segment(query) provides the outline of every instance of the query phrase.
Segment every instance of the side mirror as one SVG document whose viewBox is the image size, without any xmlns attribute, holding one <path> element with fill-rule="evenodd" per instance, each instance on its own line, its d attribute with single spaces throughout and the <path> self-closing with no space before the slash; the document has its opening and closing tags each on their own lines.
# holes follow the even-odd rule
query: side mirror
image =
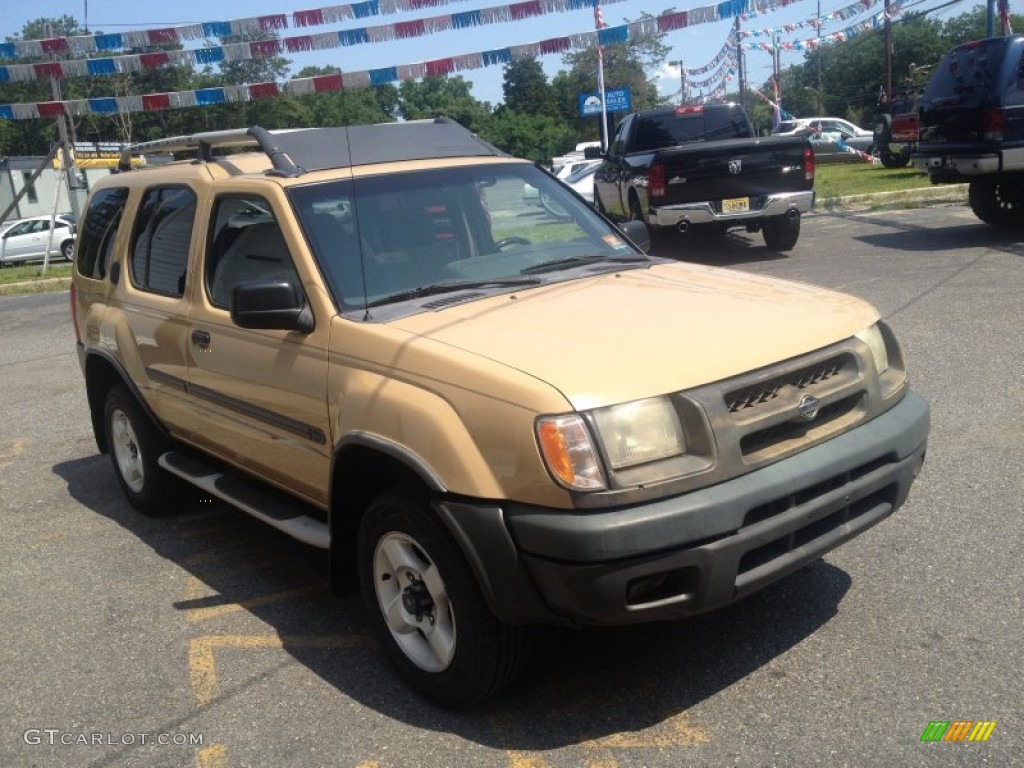
<svg viewBox="0 0 1024 768">
<path fill-rule="evenodd" d="M 584 155 L 585 159 L 605 159 L 605 151 L 600 147 L 589 146 L 584 148 Z"/>
<path fill-rule="evenodd" d="M 230 315 L 235 324 L 243 328 L 297 331 L 304 333 L 310 333 L 315 327 L 313 314 L 301 291 L 290 283 L 283 281 L 274 282 L 250 282 L 242 283 L 234 287 L 230 307 Z"/>
<path fill-rule="evenodd" d="M 649 253 L 651 246 L 651 239 L 649 230 L 647 226 L 644 222 L 635 219 L 624 222 L 621 226 L 620 229 L 626 237 L 636 245 L 639 249 L 645 253 Z"/>
</svg>

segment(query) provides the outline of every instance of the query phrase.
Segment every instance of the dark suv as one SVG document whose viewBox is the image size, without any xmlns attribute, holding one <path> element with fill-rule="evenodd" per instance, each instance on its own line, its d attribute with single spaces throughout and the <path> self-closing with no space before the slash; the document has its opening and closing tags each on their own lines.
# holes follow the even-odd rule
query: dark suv
<svg viewBox="0 0 1024 768">
<path fill-rule="evenodd" d="M 968 183 L 971 208 L 979 218 L 993 226 L 1021 226 L 1024 207 L 1024 35 L 980 40 L 957 46 L 945 55 L 934 71 L 922 97 L 920 108 L 920 140 L 913 161 L 917 169 L 928 173 L 933 183 Z"/>
</svg>

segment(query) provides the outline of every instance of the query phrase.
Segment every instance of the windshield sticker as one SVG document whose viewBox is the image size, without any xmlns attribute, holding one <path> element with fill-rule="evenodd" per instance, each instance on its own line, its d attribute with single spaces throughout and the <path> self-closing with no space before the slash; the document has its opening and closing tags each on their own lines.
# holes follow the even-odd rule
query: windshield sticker
<svg viewBox="0 0 1024 768">
<path fill-rule="evenodd" d="M 603 241 L 611 247 L 621 249 L 630 247 L 619 237 L 613 234 L 609 234 L 602 237 Z"/>
</svg>

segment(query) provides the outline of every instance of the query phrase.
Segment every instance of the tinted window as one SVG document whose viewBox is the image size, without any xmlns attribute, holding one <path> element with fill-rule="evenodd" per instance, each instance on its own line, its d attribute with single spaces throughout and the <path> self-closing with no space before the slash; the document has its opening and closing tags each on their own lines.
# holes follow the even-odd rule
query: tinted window
<svg viewBox="0 0 1024 768">
<path fill-rule="evenodd" d="M 128 196 L 128 188 L 108 188 L 98 191 L 90 200 L 76 248 L 76 261 L 79 274 L 96 279 L 102 279 L 106 274 L 114 241 Z"/>
<path fill-rule="evenodd" d="M 130 270 L 133 284 L 142 289 L 171 296 L 182 296 L 193 223 L 196 207 L 196 197 L 190 189 L 179 187 L 147 189 L 140 206 L 131 249 Z"/>
</svg>

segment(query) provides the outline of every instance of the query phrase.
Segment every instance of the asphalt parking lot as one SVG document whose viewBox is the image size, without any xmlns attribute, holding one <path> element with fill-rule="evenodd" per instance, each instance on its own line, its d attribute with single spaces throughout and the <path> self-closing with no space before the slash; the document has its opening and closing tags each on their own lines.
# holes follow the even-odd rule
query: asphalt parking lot
<svg viewBox="0 0 1024 768">
<path fill-rule="evenodd" d="M 142 518 L 129 508 L 93 442 L 68 313 L 68 293 L 0 297 L 0 612 L 6 632 L 0 659 L 1 766 L 272 766 L 594 768 L 705 766 L 1024 766 L 1024 694 L 1022 654 L 1024 559 L 1024 244 L 1020 234 L 991 230 L 960 205 L 924 209 L 814 214 L 806 217 L 800 242 L 788 258 L 768 253 L 759 235 L 674 239 L 659 248 L 679 259 L 822 284 L 866 297 L 877 306 L 903 342 L 913 385 L 932 405 L 932 432 L 924 471 L 903 510 L 824 559 L 728 609 L 677 624 L 543 634 L 528 678 L 507 697 L 469 713 L 447 713 L 413 696 L 398 681 L 368 635 L 360 600 L 328 595 L 326 557 L 221 504 L 190 497 L 171 519 Z M 921 742 L 934 721 L 995 722 L 987 742 Z"/>
</svg>

